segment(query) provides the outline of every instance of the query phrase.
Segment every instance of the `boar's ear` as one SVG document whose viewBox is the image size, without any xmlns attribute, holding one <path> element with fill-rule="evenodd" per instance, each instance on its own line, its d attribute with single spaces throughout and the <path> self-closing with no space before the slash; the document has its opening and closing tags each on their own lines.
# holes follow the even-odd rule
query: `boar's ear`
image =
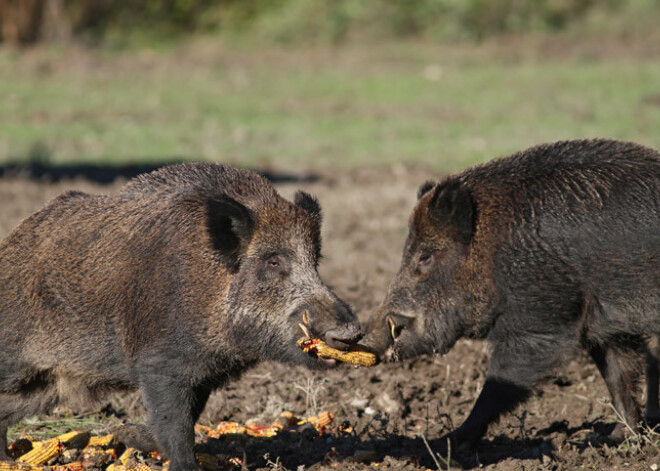
<svg viewBox="0 0 660 471">
<path fill-rule="evenodd" d="M 418 200 L 422 198 L 425 194 L 435 186 L 437 185 L 437 182 L 429 180 L 427 181 L 421 185 L 417 193 L 417 198 Z"/>
<path fill-rule="evenodd" d="M 435 189 L 428 206 L 428 210 L 431 217 L 440 222 L 445 224 L 447 223 L 456 228 L 456 236 L 459 241 L 465 244 L 469 244 L 471 240 L 474 229 L 474 223 L 475 213 L 474 202 L 470 190 L 463 185 L 459 180 L 450 180 L 438 185 Z"/>
<path fill-rule="evenodd" d="M 322 218 L 322 214 L 320 205 L 317 199 L 309 194 L 305 192 L 301 191 L 297 191 L 294 197 L 294 203 L 299 207 L 304 210 L 320 225 Z"/>
<path fill-rule="evenodd" d="M 251 239 L 255 229 L 255 219 L 251 210 L 237 201 L 225 195 L 217 195 L 207 201 L 207 213 L 208 229 L 212 239 L 213 247 L 218 253 L 220 257 L 230 271 L 234 272 L 238 270 L 241 254 Z"/>
</svg>

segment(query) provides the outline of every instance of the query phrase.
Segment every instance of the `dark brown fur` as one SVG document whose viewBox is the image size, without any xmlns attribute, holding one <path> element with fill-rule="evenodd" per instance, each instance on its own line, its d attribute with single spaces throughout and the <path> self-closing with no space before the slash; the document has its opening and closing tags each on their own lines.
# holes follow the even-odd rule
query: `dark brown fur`
<svg viewBox="0 0 660 471">
<path fill-rule="evenodd" d="M 213 164 L 182 164 L 140 176 L 112 196 L 94 196 L 77 192 L 65 193 L 25 220 L 0 245 L 0 458 L 5 456 L 7 426 L 27 415 L 43 412 L 63 401 L 94 401 L 113 389 L 140 389 L 148 414 L 148 425 L 161 451 L 170 457 L 172 471 L 197 468 L 193 452 L 193 427 L 211 391 L 264 358 L 316 366 L 316 362 L 295 347 L 303 309 L 309 312 L 311 331 L 337 346 L 358 340 L 359 329 L 355 316 L 320 279 L 316 269 L 320 252 L 320 209 L 315 199 L 299 191 L 294 204 L 282 199 L 265 179 L 251 172 Z"/>
<path fill-rule="evenodd" d="M 487 430 L 488 424 L 526 399 L 532 387 L 555 369 L 577 348 L 586 348 L 598 366 L 611 394 L 614 406 L 633 427 L 639 418 L 635 387 L 645 352 L 650 351 L 648 370 L 651 381 L 647 416 L 657 414 L 657 352 L 647 346 L 648 337 L 660 334 L 660 157 L 656 151 L 631 143 L 603 140 L 561 142 L 539 146 L 465 171 L 438 184 L 424 184 L 410 220 L 410 233 L 404 249 L 402 264 L 382 304 L 372 320 L 364 343 L 394 360 L 428 352 L 446 353 L 460 337 L 487 338 L 493 349 L 488 376 L 480 396 L 465 423 L 445 438 L 472 447 Z M 621 437 L 621 426 L 614 433 Z"/>
</svg>

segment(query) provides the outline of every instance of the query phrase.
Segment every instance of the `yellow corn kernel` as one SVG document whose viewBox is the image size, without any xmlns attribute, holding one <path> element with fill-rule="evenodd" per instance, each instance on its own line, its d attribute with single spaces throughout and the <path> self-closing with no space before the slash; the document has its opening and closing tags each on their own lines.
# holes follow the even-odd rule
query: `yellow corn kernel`
<svg viewBox="0 0 660 471">
<path fill-rule="evenodd" d="M 93 446 L 106 447 L 115 444 L 114 434 L 110 434 L 103 436 L 91 436 L 87 445 L 88 446 Z"/>
<path fill-rule="evenodd" d="M 16 460 L 19 462 L 26 463 L 32 465 L 42 465 L 63 452 L 65 448 L 62 444 L 59 439 L 55 438 L 44 442 L 38 442 L 34 444 L 33 450 L 23 455 Z"/>
<path fill-rule="evenodd" d="M 119 464 L 119 465 L 114 463 L 112 464 L 110 464 L 106 469 L 106 471 L 127 471 L 126 468 L 126 466 Z"/>
<path fill-rule="evenodd" d="M 332 359 L 360 366 L 373 366 L 376 362 L 376 358 L 375 354 L 362 350 L 343 351 L 332 348 L 320 339 L 303 337 L 296 344 L 306 352 L 315 352 L 319 357 Z"/>
</svg>

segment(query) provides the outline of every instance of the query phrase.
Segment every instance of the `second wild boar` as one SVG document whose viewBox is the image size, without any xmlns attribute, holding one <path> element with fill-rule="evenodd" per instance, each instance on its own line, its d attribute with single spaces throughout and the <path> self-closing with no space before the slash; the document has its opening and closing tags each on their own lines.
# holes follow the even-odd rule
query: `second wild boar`
<svg viewBox="0 0 660 471">
<path fill-rule="evenodd" d="M 410 220 L 401 265 L 382 303 L 371 320 L 363 343 L 387 359 L 397 360 L 429 352 L 444 354 L 461 338 L 487 339 L 493 349 L 486 381 L 468 417 L 460 427 L 441 439 L 443 451 L 448 444 L 470 450 L 486 432 L 489 424 L 527 399 L 534 385 L 560 367 L 575 349 L 586 349 L 600 371 L 610 393 L 614 407 L 633 428 L 640 421 L 635 386 L 650 337 L 660 335 L 660 155 L 656 151 L 636 144 L 602 139 L 565 141 L 540 146 L 466 170 L 439 183 L 423 184 Z M 647 412 L 657 415 L 657 384 L 650 384 Z M 657 361 L 651 355 L 648 368 L 650 381 L 658 382 Z M 611 437 L 621 439 L 624 427 L 618 423 Z"/>
</svg>

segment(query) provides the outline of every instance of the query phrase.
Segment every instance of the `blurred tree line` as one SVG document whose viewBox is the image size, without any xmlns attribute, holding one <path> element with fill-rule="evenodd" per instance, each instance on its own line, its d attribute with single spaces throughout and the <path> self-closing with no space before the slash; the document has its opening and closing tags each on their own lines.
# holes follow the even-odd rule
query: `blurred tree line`
<svg viewBox="0 0 660 471">
<path fill-rule="evenodd" d="M 311 41 L 339 42 L 353 38 L 416 37 L 457 38 L 482 38 L 508 32 L 557 31 L 578 20 L 591 9 L 597 7 L 615 10 L 626 4 L 625 0 L 128 0 L 0 0 L 0 40 L 7 43 L 25 44 L 76 39 L 101 42 L 110 36 L 129 35 L 136 32 L 146 32 L 154 36 L 172 36 L 207 32 L 286 42 Z M 657 4 L 659 0 L 633 0 L 644 2 Z"/>
</svg>

